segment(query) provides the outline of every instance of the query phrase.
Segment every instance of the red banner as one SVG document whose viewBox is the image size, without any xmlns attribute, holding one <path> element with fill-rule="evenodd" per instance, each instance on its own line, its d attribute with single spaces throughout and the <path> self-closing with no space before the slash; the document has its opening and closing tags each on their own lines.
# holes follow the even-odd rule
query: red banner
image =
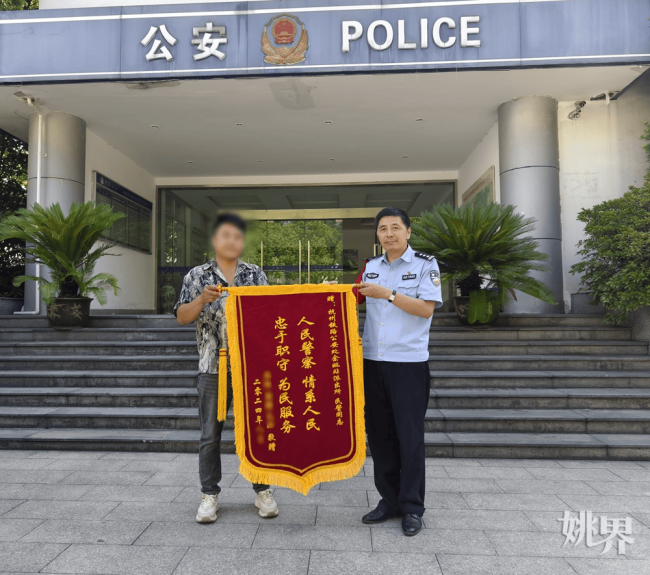
<svg viewBox="0 0 650 575">
<path fill-rule="evenodd" d="M 365 460 L 365 439 L 361 341 L 359 337 L 355 298 L 349 285 L 301 285 L 228 288 L 229 295 L 226 307 L 229 352 L 233 382 L 236 446 L 241 462 L 240 472 L 248 481 L 288 487 L 305 494 L 317 483 L 355 477 Z"/>
</svg>

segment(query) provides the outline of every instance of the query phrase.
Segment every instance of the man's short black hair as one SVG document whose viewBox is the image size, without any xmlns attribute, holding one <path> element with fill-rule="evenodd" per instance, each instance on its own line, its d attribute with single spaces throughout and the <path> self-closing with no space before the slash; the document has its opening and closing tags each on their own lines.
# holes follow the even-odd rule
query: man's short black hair
<svg viewBox="0 0 650 575">
<path fill-rule="evenodd" d="M 387 216 L 391 217 L 399 217 L 402 221 L 407 229 L 411 227 L 411 222 L 409 217 L 407 213 L 403 210 L 399 208 L 395 207 L 386 207 L 381 210 L 376 216 L 374 221 L 375 225 L 375 230 L 378 230 L 379 223 L 382 218 Z"/>
<path fill-rule="evenodd" d="M 247 232 L 246 231 L 246 223 L 243 218 L 236 214 L 232 213 L 221 213 L 217 215 L 214 223 L 212 231 L 213 236 L 223 224 L 230 224 L 234 226 L 238 229 L 243 233 Z"/>
</svg>

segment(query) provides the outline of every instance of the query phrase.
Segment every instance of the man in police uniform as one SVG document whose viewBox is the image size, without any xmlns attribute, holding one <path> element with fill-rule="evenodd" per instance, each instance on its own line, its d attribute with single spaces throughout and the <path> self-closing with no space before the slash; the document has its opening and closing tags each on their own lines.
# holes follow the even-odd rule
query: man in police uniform
<svg viewBox="0 0 650 575">
<path fill-rule="evenodd" d="M 366 425 L 370 449 L 373 457 L 375 485 L 382 498 L 376 508 L 361 519 L 366 524 L 378 524 L 401 514 L 403 533 L 409 536 L 416 535 L 421 529 L 424 510 L 425 476 L 424 420 L 429 398 L 430 380 L 428 343 L 431 318 L 435 308 L 442 305 L 439 268 L 434 256 L 414 251 L 408 243 L 411 233 L 409 216 L 401 209 L 391 207 L 380 210 L 375 219 L 376 233 L 385 253 L 368 261 L 359 290 L 366 299 L 367 309 L 363 337 Z"/>
</svg>

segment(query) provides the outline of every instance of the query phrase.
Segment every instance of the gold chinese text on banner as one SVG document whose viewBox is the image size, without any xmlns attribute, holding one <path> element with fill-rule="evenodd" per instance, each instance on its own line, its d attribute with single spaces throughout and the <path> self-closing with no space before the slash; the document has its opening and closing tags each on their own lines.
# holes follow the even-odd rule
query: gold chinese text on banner
<svg viewBox="0 0 650 575">
<path fill-rule="evenodd" d="M 228 342 L 232 376 L 236 447 L 241 463 L 240 472 L 248 481 L 287 487 L 304 494 L 320 482 L 346 479 L 357 475 L 365 460 L 364 404 L 361 343 L 358 334 L 355 297 L 351 285 L 301 285 L 228 288 L 226 311 Z"/>
</svg>

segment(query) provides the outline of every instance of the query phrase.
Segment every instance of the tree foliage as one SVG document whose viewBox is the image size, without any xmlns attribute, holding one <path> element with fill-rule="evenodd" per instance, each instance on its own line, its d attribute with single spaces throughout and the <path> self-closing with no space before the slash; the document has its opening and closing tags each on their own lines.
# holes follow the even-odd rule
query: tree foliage
<svg viewBox="0 0 650 575">
<path fill-rule="evenodd" d="M 302 283 L 307 283 L 308 241 L 310 250 L 309 261 L 311 266 L 343 265 L 343 257 L 342 224 L 334 220 L 296 220 L 292 221 L 277 221 L 259 222 L 250 229 L 242 259 L 260 265 L 260 241 L 264 243 L 263 264 L 271 283 L 287 284 L 298 283 L 298 272 L 266 270 L 270 266 L 297 266 L 301 254 L 302 276 Z M 311 283 L 321 283 L 324 279 L 342 281 L 343 271 L 311 271 L 310 278 Z M 302 253 L 299 255 L 299 240 L 302 244 Z"/>
<path fill-rule="evenodd" d="M 104 273 L 94 274 L 95 264 L 103 255 L 118 255 L 106 253 L 114 246 L 111 242 L 103 241 L 99 247 L 93 248 L 104 231 L 126 215 L 114 212 L 111 205 L 88 203 L 73 203 L 66 217 L 58 203 L 44 208 L 36 203 L 32 209 L 21 208 L 16 213 L 0 220 L 0 241 L 12 238 L 26 242 L 26 262 L 31 263 L 41 263 L 49 268 L 52 279 L 23 275 L 14 279 L 14 284 L 19 285 L 28 279 L 39 282 L 43 299 L 47 305 L 51 305 L 57 297 L 85 297 L 94 296 L 102 306 L 106 303 L 105 289 L 112 288 L 116 296 L 118 290 L 117 281 L 114 276 Z"/>
<path fill-rule="evenodd" d="M 582 284 L 586 290 L 593 292 L 592 303 L 601 303 L 608 311 L 605 317 L 608 322 L 625 321 L 629 313 L 650 304 L 650 168 L 640 188 L 632 186 L 622 197 L 606 201 L 591 208 L 581 210 L 577 219 L 585 224 L 585 238 L 578 243 L 578 254 L 584 259 L 570 268 L 570 273 L 581 275 Z M 641 139 L 650 142 L 650 123 L 646 123 L 646 129 Z M 650 163 L 650 143 L 643 147 Z"/>
<path fill-rule="evenodd" d="M 26 146 L 19 140 L 0 130 L 0 217 L 9 215 L 26 205 L 27 154 Z M 23 297 L 23 286 L 13 286 L 13 279 L 24 272 L 24 256 L 22 250 L 24 243 L 18 240 L 11 239 L 0 242 L 0 297 Z M 35 10 L 39 8 L 39 0 L 0 0 L 0 11 Z"/>
<path fill-rule="evenodd" d="M 27 147 L 23 142 L 0 130 L 0 217 L 14 213 L 19 209 L 26 206 L 27 158 Z M 9 239 L 0 242 L 0 297 L 23 297 L 23 288 L 12 285 L 13 278 L 24 273 L 24 257 L 23 252 L 24 242 L 14 239 Z"/>
<path fill-rule="evenodd" d="M 39 0 L 0 0 L 0 10 L 4 11 L 21 10 L 34 10 L 39 8 Z"/>
<path fill-rule="evenodd" d="M 551 304 L 556 303 L 550 289 L 542 282 L 530 276 L 530 271 L 545 271 L 548 255 L 538 250 L 537 242 L 525 235 L 533 230 L 535 221 L 514 213 L 514 206 L 503 206 L 493 203 L 469 203 L 455 209 L 449 204 L 436 206 L 430 211 L 423 214 L 418 222 L 411 224 L 414 232 L 410 242 L 414 248 L 436 256 L 441 268 L 441 278 L 443 282 L 453 282 L 463 296 L 473 296 L 478 306 L 488 295 L 475 293 L 479 290 L 491 290 L 494 295 L 491 301 L 502 308 L 509 303 L 517 290 Z"/>
</svg>

